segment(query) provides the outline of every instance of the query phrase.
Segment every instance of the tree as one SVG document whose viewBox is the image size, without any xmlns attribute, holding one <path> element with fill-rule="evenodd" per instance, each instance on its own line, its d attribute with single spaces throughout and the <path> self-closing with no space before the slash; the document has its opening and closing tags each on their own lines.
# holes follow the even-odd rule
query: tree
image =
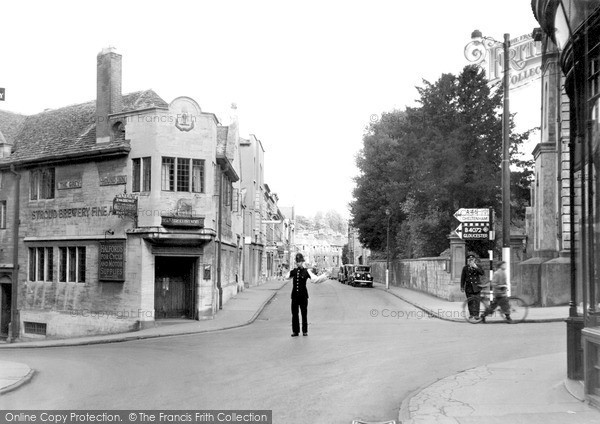
<svg viewBox="0 0 600 424">
<path fill-rule="evenodd" d="M 361 243 L 372 250 L 385 250 L 387 209 L 391 211 L 390 228 L 390 246 L 393 253 L 406 257 L 437 256 L 448 247 L 447 236 L 458 224 L 453 217 L 454 212 L 461 207 L 477 208 L 494 207 L 497 217 L 501 214 L 502 94 L 500 87 L 489 87 L 483 71 L 475 66 L 466 66 L 459 75 L 443 74 L 434 84 L 423 80 L 423 86 L 417 88 L 419 106 L 383 114 L 380 121 L 370 125 L 363 139 L 363 147 L 357 157 L 358 175 L 355 179 L 354 200 L 351 204 L 352 225 L 358 229 Z M 526 168 L 521 171 L 513 193 L 513 217 L 519 216 L 528 202 L 528 185 L 531 177 Z M 511 141 L 513 157 L 529 135 L 527 131 L 522 134 L 514 134 Z"/>
</svg>

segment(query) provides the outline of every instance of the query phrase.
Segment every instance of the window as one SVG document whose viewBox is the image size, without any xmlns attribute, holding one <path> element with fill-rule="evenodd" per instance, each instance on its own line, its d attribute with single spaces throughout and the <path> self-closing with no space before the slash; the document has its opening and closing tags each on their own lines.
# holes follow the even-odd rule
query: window
<svg viewBox="0 0 600 424">
<path fill-rule="evenodd" d="M 53 199 L 55 194 L 55 168 L 42 169 L 34 170 L 30 172 L 30 199 L 32 200 Z"/>
<path fill-rule="evenodd" d="M 177 161 L 177 191 L 190 191 L 190 159 L 178 158 Z"/>
<path fill-rule="evenodd" d="M 132 192 L 138 192 L 142 191 L 146 192 L 151 190 L 151 157 L 140 158 L 132 159 Z"/>
<path fill-rule="evenodd" d="M 64 247 L 59 247 L 59 282 L 71 282 L 84 283 L 86 275 L 86 247 L 78 246 L 68 246 Z"/>
<path fill-rule="evenodd" d="M 6 229 L 6 201 L 0 201 L 0 229 Z"/>
<path fill-rule="evenodd" d="M 53 273 L 54 269 L 53 265 L 54 261 L 53 256 L 53 247 L 29 247 L 29 281 L 53 281 Z"/>
<path fill-rule="evenodd" d="M 175 158 L 169 157 L 162 157 L 162 178 L 161 189 L 167 191 L 174 191 L 175 177 Z"/>
<path fill-rule="evenodd" d="M 162 162 L 161 189 L 165 191 L 173 191 L 203 193 L 205 192 L 205 171 L 204 160 L 185 158 L 163 157 Z"/>
<path fill-rule="evenodd" d="M 192 192 L 201 193 L 205 193 L 204 180 L 204 160 L 192 159 Z"/>
</svg>

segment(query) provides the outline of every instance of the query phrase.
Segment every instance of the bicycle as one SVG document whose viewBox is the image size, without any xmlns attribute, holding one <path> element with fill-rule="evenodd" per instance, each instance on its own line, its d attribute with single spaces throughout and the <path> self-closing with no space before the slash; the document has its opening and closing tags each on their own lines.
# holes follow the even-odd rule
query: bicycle
<svg viewBox="0 0 600 424">
<path fill-rule="evenodd" d="M 490 291 L 482 291 L 477 295 L 472 295 L 463 302 L 462 309 L 463 317 L 467 322 L 475 324 L 483 322 L 482 318 L 472 319 L 470 315 L 468 306 L 470 302 L 478 302 L 480 315 L 488 309 L 490 305 Z M 522 323 L 527 317 L 529 309 L 529 305 L 521 298 L 514 296 L 509 296 L 508 298 L 510 310 L 510 316 L 513 323 Z M 492 314 L 486 316 L 485 320 L 498 321 L 504 321 L 505 319 L 499 305 Z"/>
</svg>

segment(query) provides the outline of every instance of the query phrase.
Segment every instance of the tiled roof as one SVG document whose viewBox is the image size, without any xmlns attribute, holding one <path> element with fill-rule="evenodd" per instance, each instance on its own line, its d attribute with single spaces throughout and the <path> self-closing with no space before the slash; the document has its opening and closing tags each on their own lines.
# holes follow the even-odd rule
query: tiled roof
<svg viewBox="0 0 600 424">
<path fill-rule="evenodd" d="M 9 112 L 0 111 L 0 129 L 9 142 L 13 142 L 15 147 L 11 156 L 0 160 L 0 165 L 15 162 L 24 163 L 44 159 L 59 159 L 67 156 L 105 151 L 129 145 L 124 139 L 119 139 L 106 143 L 96 144 L 96 101 L 91 101 L 86 103 L 68 106 L 57 109 L 45 111 L 35 115 L 27 116 L 13 114 Z M 153 107 L 168 107 L 167 103 L 152 90 L 147 90 L 123 95 L 123 113 Z"/>
</svg>

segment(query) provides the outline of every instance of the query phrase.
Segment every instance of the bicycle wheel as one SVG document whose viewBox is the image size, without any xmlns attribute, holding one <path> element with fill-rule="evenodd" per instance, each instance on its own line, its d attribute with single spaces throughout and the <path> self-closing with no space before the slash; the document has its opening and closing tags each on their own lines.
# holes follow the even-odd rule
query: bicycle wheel
<svg viewBox="0 0 600 424">
<path fill-rule="evenodd" d="M 472 318 L 470 313 L 469 305 L 472 301 L 472 306 L 477 314 L 476 316 L 478 317 L 487 309 L 488 305 L 483 297 L 477 296 L 471 296 L 463 302 L 462 309 L 462 315 L 463 319 L 468 322 L 474 324 L 480 323 L 481 320 Z"/>
<path fill-rule="evenodd" d="M 508 298 L 510 309 L 510 315 L 512 320 L 516 323 L 520 323 L 524 321 L 528 315 L 528 311 L 529 307 L 526 302 L 522 299 L 518 297 L 510 297 Z"/>
</svg>

